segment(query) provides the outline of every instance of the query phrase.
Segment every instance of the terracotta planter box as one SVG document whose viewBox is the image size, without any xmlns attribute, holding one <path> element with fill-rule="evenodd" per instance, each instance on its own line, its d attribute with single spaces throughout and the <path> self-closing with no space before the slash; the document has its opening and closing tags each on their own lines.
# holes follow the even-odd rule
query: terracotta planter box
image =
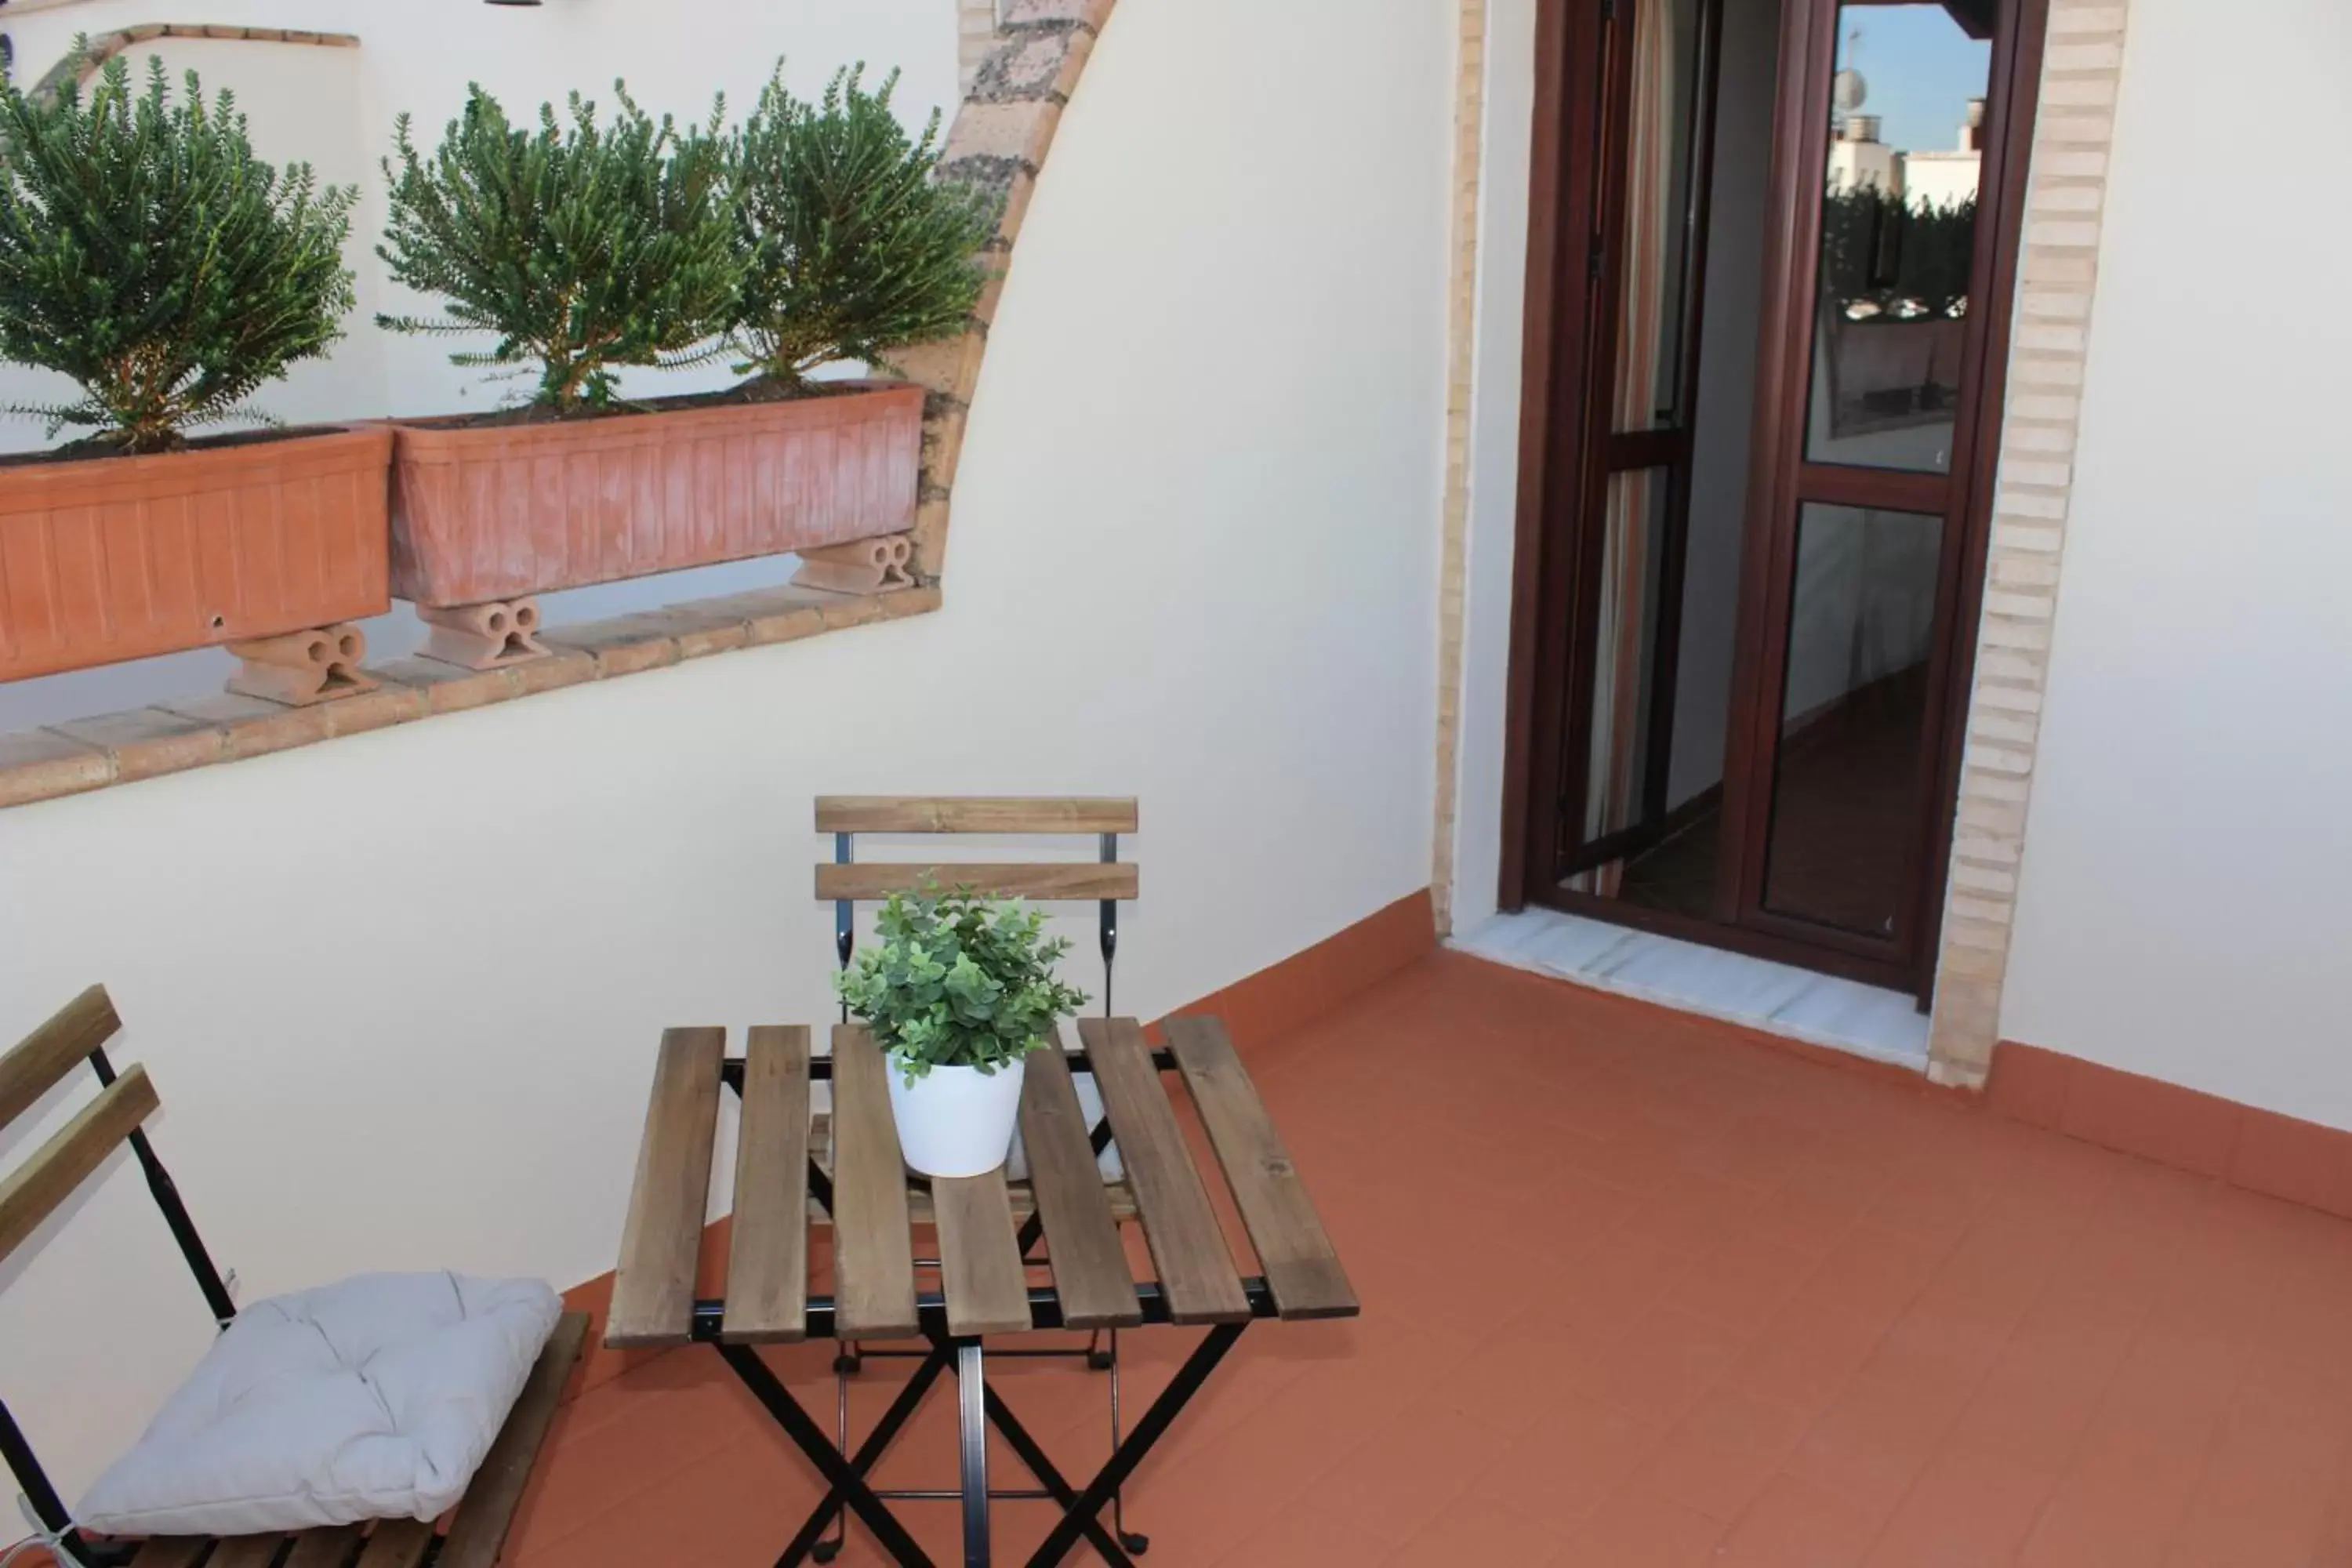
<svg viewBox="0 0 2352 1568">
<path fill-rule="evenodd" d="M 918 498 L 924 392 L 917 385 L 895 385 L 788 402 L 704 407 L 556 423 L 478 426 L 429 422 L 398 424 L 393 500 L 394 593 L 422 606 L 451 608 L 691 567 L 854 542 L 911 529 Z"/>
<path fill-rule="evenodd" d="M 386 471 L 393 449 L 390 431 L 373 428 L 241 443 L 161 456 L 0 466 L 0 680 L 17 679 L 215 645 L 273 637 L 385 613 L 389 608 Z"/>
</svg>

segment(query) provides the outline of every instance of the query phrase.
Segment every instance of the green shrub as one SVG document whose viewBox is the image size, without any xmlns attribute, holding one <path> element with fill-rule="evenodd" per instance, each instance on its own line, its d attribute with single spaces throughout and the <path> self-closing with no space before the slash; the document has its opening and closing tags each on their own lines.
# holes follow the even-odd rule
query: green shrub
<svg viewBox="0 0 2352 1568">
<path fill-rule="evenodd" d="M 861 67 L 838 71 L 818 103 L 799 100 L 784 87 L 779 68 L 737 142 L 736 212 L 746 270 L 735 326 L 751 369 L 790 384 L 829 361 L 861 361 L 887 367 L 893 350 L 962 332 L 987 277 L 977 254 L 994 232 L 999 203 L 972 185 L 938 180 L 940 117 L 935 111 L 919 138 L 910 138 L 890 109 L 896 71 L 873 93 L 861 87 Z"/>
<path fill-rule="evenodd" d="M 173 101 L 161 60 L 152 61 L 144 92 L 133 91 L 125 60 L 111 59 L 87 95 L 72 79 L 50 100 L 0 82 L 0 358 L 64 373 L 84 390 L 79 404 L 10 410 L 49 417 L 54 427 L 95 427 L 77 447 L 147 454 L 183 447 L 186 427 L 243 417 L 268 422 L 245 401 L 294 363 L 320 356 L 341 334 L 341 320 L 355 300 L 341 253 L 356 189 L 318 186 L 307 163 L 278 170 L 256 158 L 232 93 L 223 90 L 207 106 L 195 73 L 186 75 L 184 100 Z"/>
<path fill-rule="evenodd" d="M 1043 937 L 1044 915 L 1012 900 L 990 901 L 963 889 L 944 892 L 933 885 L 913 895 L 892 895 L 877 916 L 877 941 L 835 976 L 835 989 L 851 1015 L 866 1024 L 910 1085 L 937 1066 L 969 1066 L 991 1075 L 1044 1043 L 1055 1020 L 1085 1005 L 1085 994 L 1058 981 L 1052 966 L 1069 950 L 1067 940 Z"/>
<path fill-rule="evenodd" d="M 408 115 L 397 121 L 394 156 L 384 161 L 392 209 L 382 255 L 397 282 L 448 300 L 446 320 L 379 317 L 383 326 L 403 332 L 491 332 L 499 341 L 489 352 L 452 354 L 460 366 L 539 366 L 538 402 L 565 416 L 610 405 L 618 367 L 692 363 L 710 352 L 730 323 L 743 271 L 728 200 L 730 145 L 720 131 L 723 103 L 705 128 L 647 116 L 616 81 L 617 114 L 600 124 L 595 106 L 572 93 L 567 121 L 543 105 L 536 132 L 510 125 L 499 103 L 477 84 L 429 160 L 415 147 Z"/>
</svg>

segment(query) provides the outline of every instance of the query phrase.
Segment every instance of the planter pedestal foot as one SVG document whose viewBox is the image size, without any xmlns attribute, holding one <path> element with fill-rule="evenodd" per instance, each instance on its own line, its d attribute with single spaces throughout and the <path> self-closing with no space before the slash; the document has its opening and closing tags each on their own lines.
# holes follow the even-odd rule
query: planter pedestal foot
<svg viewBox="0 0 2352 1568">
<path fill-rule="evenodd" d="M 299 707 L 373 690 L 378 684 L 361 668 L 366 651 L 366 636 L 356 625 L 341 624 L 320 629 L 228 644 L 228 650 L 242 660 L 241 668 L 226 684 L 230 692 Z"/>
<path fill-rule="evenodd" d="M 873 594 L 890 588 L 914 586 L 910 567 L 914 545 L 910 535 L 899 534 L 802 551 L 802 563 L 793 581 L 795 585 L 846 594 Z"/>
<path fill-rule="evenodd" d="M 494 601 L 457 606 L 417 606 L 417 615 L 428 626 L 428 637 L 422 656 L 474 670 L 490 669 L 546 657 L 550 651 L 535 636 L 541 618 L 536 596 L 522 596 L 508 601 Z"/>
</svg>

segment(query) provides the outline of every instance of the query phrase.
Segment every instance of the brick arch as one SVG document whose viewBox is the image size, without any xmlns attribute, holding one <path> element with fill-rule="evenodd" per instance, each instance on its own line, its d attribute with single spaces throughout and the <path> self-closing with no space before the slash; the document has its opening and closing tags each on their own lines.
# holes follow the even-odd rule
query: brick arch
<svg viewBox="0 0 2352 1568">
<path fill-rule="evenodd" d="M 91 79 L 110 58 L 139 44 L 166 39 L 206 39 L 273 43 L 331 47 L 358 47 L 362 40 L 354 35 L 302 30 L 212 24 L 141 24 L 89 37 L 85 50 L 66 57 L 46 73 L 32 92 L 36 98 L 52 98 L 68 83 L 83 84 Z"/>
<path fill-rule="evenodd" d="M 1001 0 L 992 46 L 981 60 L 948 133 L 940 167 L 942 175 L 976 183 L 999 194 L 1004 204 L 998 228 L 983 252 L 993 273 L 963 336 L 907 351 L 897 357 L 898 368 L 927 389 L 920 500 L 915 533 L 914 570 L 921 582 L 937 581 L 944 562 L 953 485 L 971 398 L 1021 226 L 1064 109 L 1117 0 Z"/>
</svg>

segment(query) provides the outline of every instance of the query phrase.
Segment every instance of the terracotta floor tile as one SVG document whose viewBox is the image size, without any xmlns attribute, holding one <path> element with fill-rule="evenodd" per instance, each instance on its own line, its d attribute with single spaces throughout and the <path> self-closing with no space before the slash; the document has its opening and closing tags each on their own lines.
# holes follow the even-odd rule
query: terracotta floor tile
<svg viewBox="0 0 2352 1568">
<path fill-rule="evenodd" d="M 1889 1331 L 1886 1324 L 1835 1307 L 1800 1302 L 1787 1307 L 1767 1323 L 1761 1334 L 1745 1348 L 1722 1384 L 1725 1390 L 1812 1412 L 1827 1407 L 1870 1358 Z"/>
<path fill-rule="evenodd" d="M 1737 1394 L 1712 1394 L 1671 1430 L 1632 1476 L 1629 1485 L 1728 1524 L 1742 1512 L 1795 1447 L 1811 1418 L 1804 1411 Z"/>
<path fill-rule="evenodd" d="M 1450 1504 L 1436 1519 L 1385 1558 L 1363 1558 L 1362 1563 L 1389 1563 L 1402 1568 L 1437 1563 L 1510 1565 L 1538 1568 L 1554 1560 L 1565 1542 L 1556 1531 L 1507 1506 L 1484 1499 L 1469 1498 Z M 1303 1557 L 1293 1562 L 1316 1561 Z"/>
<path fill-rule="evenodd" d="M 1738 1032 L 1443 953 L 1249 1058 L 1367 1307 L 1359 1321 L 1256 1326 L 1128 1489 L 1129 1519 L 1168 1568 L 1347 1568 L 1391 1563 L 1527 1568 L 2352 1568 L 2352 1224 L 1760 1047 Z M 818 1493 L 813 1472 L 705 1351 L 644 1360 L 565 1408 L 509 1554 L 509 1568 L 753 1568 L 770 1563 Z M 1069 1363 L 1004 1363 L 996 1382 L 1067 1472 L 1087 1472 L 1108 1451 L 1102 1377 Z M 953 1477 L 953 1413 L 946 1383 L 890 1457 L 887 1473 L 931 1486 Z M 1122 1337 L 1129 1420 L 1165 1383 L 1200 1331 L 1144 1330 Z M 772 1357 L 822 1424 L 832 1421 L 824 1346 Z M 1049 1508 L 1005 1502 L 997 1512 L 998 1561 L 1014 1561 L 1049 1528 Z M 908 1504 L 908 1527 L 939 1562 L 959 1560 L 953 1507 Z M 863 1430 L 907 1372 L 877 1361 L 852 1394 Z M 853 1528 L 842 1568 L 881 1563 L 871 1538 Z M 1426 1070 L 1433 1040 L 1447 1053 L 1443 1083 Z M 1023 1484 L 999 1446 L 1000 1483 Z"/>
<path fill-rule="evenodd" d="M 1997 1456 L 1956 1455 L 1940 1451 L 1899 1504 L 1864 1560 L 1866 1568 L 1971 1568 L 2009 1562 L 2032 1528 L 2057 1479 L 2047 1470 Z"/>
<path fill-rule="evenodd" d="M 1716 1548 L 1726 1529 L 1718 1522 L 1674 1503 L 1638 1493 L 1627 1493 L 1609 1503 L 1554 1561 L 1565 1568 L 1700 1568 L 1716 1561 Z"/>
<path fill-rule="evenodd" d="M 1812 1482 L 1867 1512 L 1883 1518 L 1891 1513 L 1937 1449 L 1959 1410 L 1964 1394 L 1957 1391 L 1935 1389 L 1864 1372 L 1857 1374 L 1804 1436 L 1787 1466 L 1791 1474 Z"/>
<path fill-rule="evenodd" d="M 1716 1559 L 1717 1568 L 1853 1568 L 1861 1563 L 1877 1529 L 1877 1521 L 1853 1506 L 1801 1480 L 1784 1475 L 1773 1478 L 1724 1538 Z"/>
<path fill-rule="evenodd" d="M 1607 1350 L 1600 1366 L 1582 1384 L 1580 1393 L 1597 1403 L 1671 1423 L 1693 1408 L 1729 1371 L 1759 1327 L 1737 1330 L 1677 1309 L 1662 1307 Z"/>
<path fill-rule="evenodd" d="M 1300 1564 L 1327 1563 L 1376 1564 L 1387 1560 L 1395 1542 L 1363 1521 L 1303 1506 L 1286 1510 L 1280 1516 L 1215 1561 L 1215 1568 L 1297 1568 Z M 1154 1536 L 1155 1557 L 1161 1542 Z"/>
<path fill-rule="evenodd" d="M 1370 1523 L 1378 1532 L 1401 1541 L 1423 1528 L 1453 1500 L 1464 1495 L 1507 1447 L 1510 1440 L 1486 1426 L 1433 1404 L 1412 1407 L 1354 1447 L 1302 1495 L 1307 1505 Z"/>
<path fill-rule="evenodd" d="M 1501 1503 L 1563 1534 L 1587 1522 L 1664 1438 L 1664 1424 L 1589 1403 L 1572 1402 L 1560 1407 L 1486 1468 L 1471 1488 L 1471 1497 Z"/>
</svg>

